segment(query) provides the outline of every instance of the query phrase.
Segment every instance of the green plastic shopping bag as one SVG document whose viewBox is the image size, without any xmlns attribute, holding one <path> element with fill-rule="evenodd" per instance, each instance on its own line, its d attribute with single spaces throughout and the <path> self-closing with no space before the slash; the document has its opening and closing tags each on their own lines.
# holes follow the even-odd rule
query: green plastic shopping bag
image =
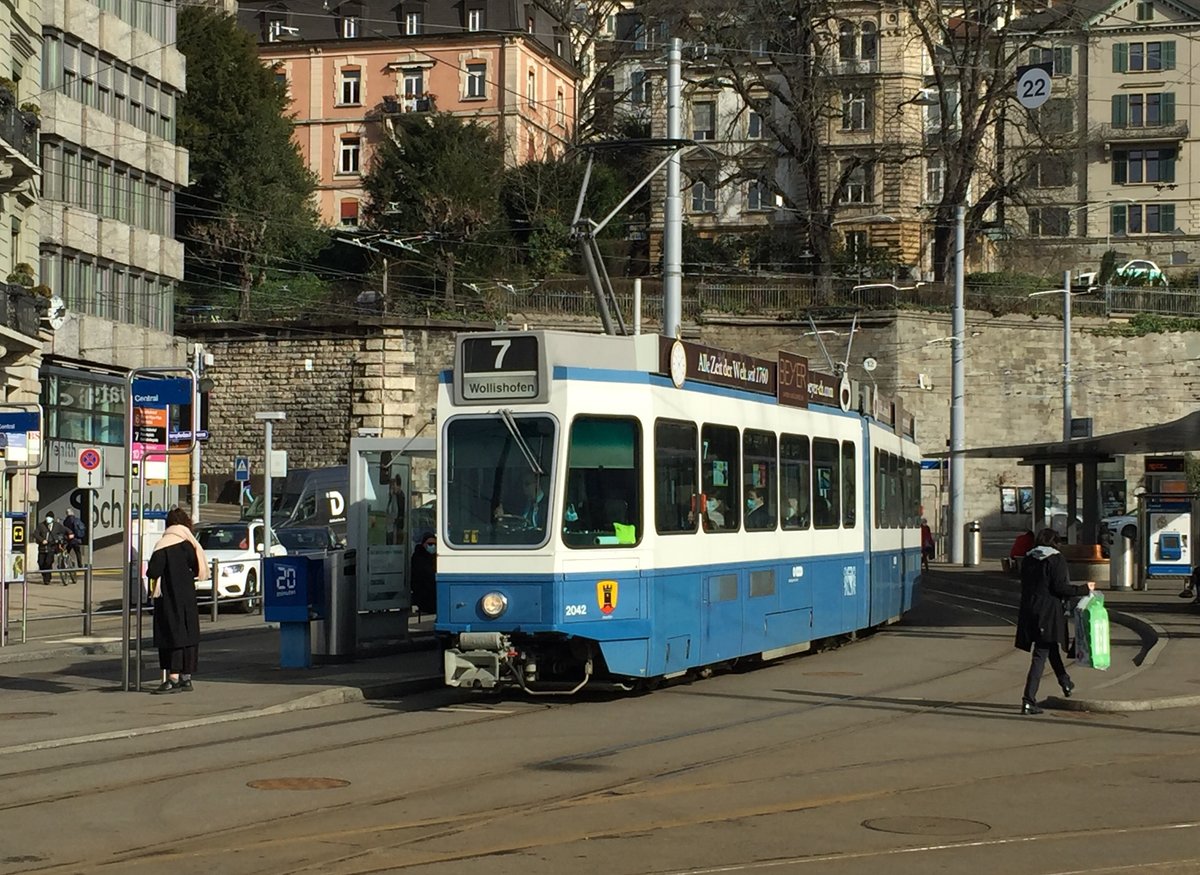
<svg viewBox="0 0 1200 875">
<path fill-rule="evenodd" d="M 1109 621 L 1102 594 L 1095 592 L 1082 609 L 1082 624 L 1088 647 L 1088 664 L 1093 669 L 1106 670 L 1111 666 Z"/>
</svg>

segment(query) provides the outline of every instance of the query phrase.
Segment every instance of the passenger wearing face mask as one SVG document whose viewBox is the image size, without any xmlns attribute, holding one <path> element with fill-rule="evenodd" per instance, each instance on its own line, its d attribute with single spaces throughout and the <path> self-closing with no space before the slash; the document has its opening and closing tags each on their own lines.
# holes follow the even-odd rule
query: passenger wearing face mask
<svg viewBox="0 0 1200 875">
<path fill-rule="evenodd" d="M 725 528 L 724 502 L 721 499 L 709 496 L 706 501 L 705 510 L 706 529 L 708 530 Z"/>
<path fill-rule="evenodd" d="M 38 566 L 43 572 L 43 585 L 50 585 L 52 575 L 49 571 L 53 566 L 55 556 L 60 544 L 65 543 L 67 536 L 67 532 L 64 526 L 57 521 L 53 512 L 47 511 L 41 523 L 35 528 L 34 539 L 38 547 Z"/>
<path fill-rule="evenodd" d="M 410 565 L 410 587 L 413 604 L 421 614 L 436 614 L 436 537 L 433 531 L 425 531 L 422 535 L 412 555 Z"/>
</svg>

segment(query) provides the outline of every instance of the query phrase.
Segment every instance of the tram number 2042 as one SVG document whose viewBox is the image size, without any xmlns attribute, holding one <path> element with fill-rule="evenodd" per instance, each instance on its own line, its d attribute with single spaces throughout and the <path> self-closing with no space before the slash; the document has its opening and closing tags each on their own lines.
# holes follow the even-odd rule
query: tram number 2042
<svg viewBox="0 0 1200 875">
<path fill-rule="evenodd" d="M 565 606 L 565 617 L 586 616 L 587 614 L 587 604 L 574 604 Z"/>
</svg>

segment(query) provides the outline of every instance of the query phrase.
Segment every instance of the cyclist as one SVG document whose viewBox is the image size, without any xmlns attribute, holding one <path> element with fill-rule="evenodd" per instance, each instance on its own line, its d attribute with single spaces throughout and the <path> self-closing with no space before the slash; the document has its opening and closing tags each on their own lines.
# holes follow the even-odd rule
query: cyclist
<svg viewBox="0 0 1200 875">
<path fill-rule="evenodd" d="M 74 509 L 68 507 L 63 522 L 67 538 L 67 549 L 74 555 L 76 567 L 82 567 L 82 547 L 86 541 L 87 533 L 86 525 L 81 518 L 75 515 Z"/>
<path fill-rule="evenodd" d="M 47 511 L 42 521 L 36 528 L 34 532 L 34 538 L 38 548 L 38 566 L 42 571 L 44 585 L 50 585 L 52 575 L 50 570 L 53 566 L 56 555 L 60 552 L 60 546 L 66 542 L 66 529 L 61 523 L 57 521 L 52 511 Z"/>
</svg>

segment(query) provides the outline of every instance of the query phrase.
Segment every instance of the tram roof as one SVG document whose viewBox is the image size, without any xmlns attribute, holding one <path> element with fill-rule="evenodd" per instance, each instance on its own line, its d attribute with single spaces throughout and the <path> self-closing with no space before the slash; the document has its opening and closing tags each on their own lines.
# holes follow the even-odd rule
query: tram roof
<svg viewBox="0 0 1200 875">
<path fill-rule="evenodd" d="M 1023 464 L 1044 464 L 1107 461 L 1118 455 L 1145 455 L 1186 452 L 1200 449 L 1200 410 L 1172 422 L 1091 437 L 1061 441 L 990 447 L 972 448 L 964 451 L 962 455 L 969 458 L 1019 458 Z M 938 453 L 934 457 L 945 458 L 950 453 Z"/>
</svg>

